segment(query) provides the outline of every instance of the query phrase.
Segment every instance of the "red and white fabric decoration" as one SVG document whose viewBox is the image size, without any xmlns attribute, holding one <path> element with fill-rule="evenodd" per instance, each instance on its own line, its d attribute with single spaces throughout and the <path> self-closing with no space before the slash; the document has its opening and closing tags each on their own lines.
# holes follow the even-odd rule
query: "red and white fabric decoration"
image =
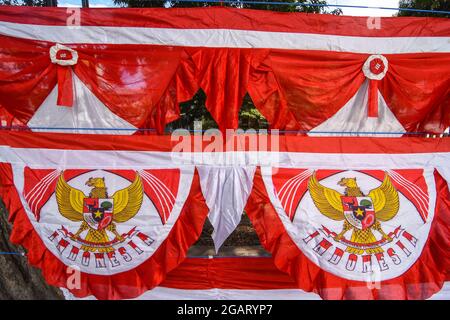
<svg viewBox="0 0 450 320">
<path fill-rule="evenodd" d="M 388 70 L 388 61 L 385 56 L 379 55 L 371 55 L 366 61 L 363 66 L 363 70 L 364 74 L 369 80 L 369 94 L 368 92 L 369 99 L 368 106 L 368 110 L 367 117 L 378 117 L 378 101 L 379 97 L 378 88 L 378 81 L 384 78 Z"/>
<path fill-rule="evenodd" d="M 49 51 L 51 62 L 58 65 L 57 69 L 58 89 L 58 94 L 57 105 L 71 107 L 73 103 L 73 98 L 74 94 L 73 92 L 72 69 L 69 67 L 77 64 L 78 58 L 78 53 L 70 48 L 60 44 L 55 44 L 57 45 L 52 46 Z"/>
<path fill-rule="evenodd" d="M 360 139 L 357 148 L 349 140 L 335 145 L 328 139 L 326 153 L 316 150 L 299 154 L 290 153 L 289 161 L 278 167 L 262 167 L 256 174 L 252 193 L 245 209 L 249 216 L 264 247 L 273 255 L 276 266 L 296 279 L 299 289 L 316 292 L 324 299 L 426 299 L 439 290 L 448 278 L 447 271 L 448 255 L 444 246 L 449 243 L 447 222 L 450 208 L 448 185 L 440 174 L 447 165 L 442 162 L 436 167 L 428 165 L 427 161 L 441 155 L 437 150 L 419 151 L 413 147 L 403 151 L 401 147 L 391 148 L 382 142 L 385 154 L 381 155 L 375 151 L 382 145 L 375 140 Z M 340 152 L 333 155 L 333 149 Z M 304 145 L 295 148 L 304 149 Z"/>
<path fill-rule="evenodd" d="M 450 210 L 448 182 L 450 147 L 449 139 L 400 138 L 317 138 L 293 136 L 278 136 L 279 146 L 274 150 L 272 137 L 269 150 L 259 150 L 263 144 L 233 144 L 246 147 L 232 151 L 212 153 L 205 143 L 194 152 L 177 150 L 178 141 L 172 141 L 170 136 L 99 136 L 1 131 L 0 136 L 1 196 L 5 202 L 13 225 L 11 240 L 27 248 L 30 263 L 42 269 L 49 284 L 67 288 L 78 297 L 93 296 L 106 299 L 132 298 L 162 284 L 167 274 L 182 262 L 189 247 L 199 236 L 209 210 L 215 228 L 217 249 L 231 231 L 240 209 L 244 205 L 262 244 L 273 256 L 275 267 L 290 276 L 297 289 L 318 293 L 323 299 L 427 299 L 439 291 L 448 279 L 450 235 L 448 225 Z M 71 287 L 68 267 L 82 271 L 80 288 Z M 241 142 L 256 137 L 235 135 Z M 186 277 L 197 277 L 197 272 Z"/>
<path fill-rule="evenodd" d="M 55 149 L 49 149 L 44 144 L 38 149 L 28 149 L 21 137 L 17 141 L 17 152 L 6 146 L 4 138 L 9 141 L 8 134 L 1 137 L 0 169 L 1 173 L 0 194 L 8 209 L 10 221 L 15 225 L 10 240 L 25 246 L 30 264 L 40 268 L 49 284 L 69 288 L 74 295 L 81 297 L 92 295 L 102 299 L 120 299 L 136 297 L 160 283 L 168 272 L 175 268 L 185 257 L 187 250 L 200 235 L 208 210 L 201 192 L 198 175 L 194 166 L 177 167 L 167 163 L 161 166 L 158 156 L 152 161 L 144 156 L 148 151 L 126 151 L 129 156 L 134 153 L 132 158 L 117 156 L 117 152 L 107 147 L 105 153 L 99 154 L 87 145 L 88 149 L 66 149 L 79 139 L 74 137 L 69 140 L 56 142 Z M 79 287 L 70 282 L 71 276 L 74 270 L 81 272 Z M 33 133 L 28 141 L 42 142 L 36 141 Z M 150 143 L 148 150 L 156 146 Z"/>
<path fill-rule="evenodd" d="M 176 269 L 169 273 L 164 281 L 160 286 L 148 291 L 135 299 L 142 300 L 244 300 L 318 300 L 321 296 L 312 292 L 306 292 L 298 288 L 294 280 L 288 275 L 282 272 L 275 267 L 273 259 L 269 257 L 240 257 L 227 258 L 219 257 L 217 258 L 188 258 Z M 440 300 L 448 298 L 450 289 L 450 282 L 446 282 L 441 291 L 428 298 L 432 300 L 436 299 Z M 77 299 L 67 290 L 62 288 L 66 299 Z M 83 299 L 96 299 L 91 296 Z M 195 272 L 196 278 L 192 276 Z"/>
<path fill-rule="evenodd" d="M 269 12 L 228 8 L 126 9 L 79 9 L 77 18 L 63 8 L 34 8 L 1 6 L 0 11 L 0 105 L 15 118 L 32 128 L 60 123 L 60 128 L 77 130 L 112 129 L 111 133 L 134 133 L 136 128 L 152 128 L 162 133 L 166 124 L 180 117 L 178 103 L 191 99 L 200 88 L 207 94 L 206 107 L 222 130 L 238 127 L 239 110 L 247 92 L 273 129 L 334 132 L 382 131 L 397 134 L 408 132 L 442 133 L 450 124 L 449 100 L 450 32 L 448 19 L 430 18 L 380 18 L 379 28 L 368 27 L 368 18 Z M 58 105 L 73 106 L 74 110 L 60 112 Z M 56 86 L 58 94 L 55 103 L 53 97 Z"/>
</svg>

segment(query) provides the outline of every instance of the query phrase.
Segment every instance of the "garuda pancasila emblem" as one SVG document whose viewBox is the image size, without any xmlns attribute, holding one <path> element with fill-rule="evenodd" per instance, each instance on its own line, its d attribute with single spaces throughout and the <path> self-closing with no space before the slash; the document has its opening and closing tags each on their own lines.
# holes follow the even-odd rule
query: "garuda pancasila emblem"
<svg viewBox="0 0 450 320">
<path fill-rule="evenodd" d="M 387 242 L 391 242 L 392 238 L 383 231 L 380 221 L 388 221 L 395 217 L 399 209 L 399 196 L 397 191 L 393 185 L 387 172 L 382 183 L 378 188 L 376 188 L 370 191 L 368 195 L 364 195 L 357 183 L 356 178 L 342 178 L 337 184 L 345 188 L 344 196 L 335 190 L 326 187 L 319 183 L 314 172 L 308 183 L 308 188 L 314 204 L 323 215 L 333 220 L 340 221 L 344 220 L 343 228 L 341 232 L 333 237 L 335 241 L 344 243 L 347 246 L 346 251 L 350 253 L 361 254 L 365 252 L 369 254 L 374 254 L 382 252 L 381 244 Z M 345 239 L 344 235 L 352 229 L 351 239 L 349 241 Z M 381 234 L 381 240 L 377 240 L 373 232 L 374 230 Z"/>
<path fill-rule="evenodd" d="M 92 188 L 88 197 L 81 191 L 72 187 L 65 181 L 63 171 L 59 177 L 56 187 L 56 198 L 60 214 L 71 221 L 77 222 L 82 221 L 81 225 L 76 233 L 71 236 L 72 240 L 79 241 L 82 245 L 81 249 L 85 251 L 96 252 L 109 252 L 114 251 L 112 244 L 123 241 L 123 238 L 116 229 L 116 223 L 123 223 L 134 217 L 138 212 L 142 204 L 143 198 L 143 188 L 141 179 L 138 173 L 132 183 L 126 188 L 116 191 L 111 198 L 108 194 L 104 178 L 94 177 L 89 178 L 85 184 Z M 115 237 L 112 242 L 110 240 L 107 231 L 111 232 Z M 80 234 L 87 230 L 87 233 L 83 240 Z"/>
</svg>

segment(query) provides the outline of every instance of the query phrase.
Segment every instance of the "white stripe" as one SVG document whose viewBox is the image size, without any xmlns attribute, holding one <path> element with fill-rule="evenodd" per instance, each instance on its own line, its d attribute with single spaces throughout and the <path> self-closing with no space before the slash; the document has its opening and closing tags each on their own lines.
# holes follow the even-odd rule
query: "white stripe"
<svg viewBox="0 0 450 320">
<path fill-rule="evenodd" d="M 152 177 L 152 175 L 144 171 L 140 171 L 144 174 L 142 174 L 145 179 L 150 185 L 157 195 L 161 205 L 161 209 L 163 210 L 164 218 L 164 222 L 166 221 L 171 210 L 170 205 L 168 201 L 172 203 L 165 192 L 158 183 L 156 183 Z M 160 194 L 163 200 L 164 200 L 164 205 L 158 195 L 158 194 Z"/>
<path fill-rule="evenodd" d="M 428 205 L 429 199 L 428 195 L 423 192 L 419 187 L 413 184 L 408 180 L 404 178 L 399 174 L 392 170 L 388 170 L 389 173 L 393 173 L 392 175 L 395 181 L 399 182 L 398 183 L 403 185 L 411 194 L 416 200 L 422 202 L 426 208 L 426 210 L 428 209 Z"/>
<path fill-rule="evenodd" d="M 421 198 L 427 203 L 429 199 L 428 195 L 420 188 L 403 177 L 403 176 L 392 170 L 388 170 L 388 172 L 392 174 L 393 176 L 397 177 L 398 180 L 403 182 L 407 185 L 412 189 L 414 189 L 411 191 L 416 191 L 416 194 Z"/>
<path fill-rule="evenodd" d="M 130 44 L 146 44 L 197 47 L 261 48 L 291 49 L 302 50 L 316 50 L 379 54 L 437 52 L 450 52 L 450 37 L 364 37 L 303 33 L 257 31 L 251 30 L 214 29 L 184 29 L 162 28 L 122 27 L 94 26 L 57 26 L 22 24 L 1 21 L 0 26 L 0 34 L 27 39 L 42 40 L 64 44 L 77 43 Z"/>
<path fill-rule="evenodd" d="M 295 186 L 298 181 L 299 180 L 303 181 L 305 177 L 307 177 L 309 174 L 309 170 L 306 170 L 301 173 L 302 174 L 297 175 L 295 179 L 292 181 L 286 183 L 285 186 L 288 184 L 289 184 L 285 190 L 284 191 L 282 196 L 280 200 L 283 204 L 287 203 L 288 200 L 289 202 L 289 198 L 291 193 L 291 189 L 295 187 Z M 287 199 L 285 200 L 286 195 L 287 195 Z M 281 193 L 281 191 L 279 195 L 280 197 Z"/>
<path fill-rule="evenodd" d="M 43 197 L 49 188 L 51 183 L 56 179 L 57 179 L 57 176 L 53 176 L 52 179 L 44 184 L 44 188 L 41 191 L 38 200 L 37 197 L 33 200 L 34 204 L 30 204 L 30 209 L 35 213 L 37 212 L 39 208 L 38 206 L 41 201 L 43 198 Z M 34 208 L 31 207 L 34 206 Z M 37 200 L 36 202 L 36 198 Z"/>
<path fill-rule="evenodd" d="M 229 299 L 234 300 L 305 300 L 319 300 L 320 298 L 317 294 L 310 292 L 306 292 L 299 289 L 276 289 L 266 290 L 262 289 L 254 290 L 224 289 L 215 289 L 217 288 L 202 290 L 180 289 L 161 287 L 157 287 L 134 299 L 137 300 L 178 300 L 182 299 L 189 300 L 197 300 L 201 299 L 208 300 L 225 300 Z M 443 300 L 450 300 L 450 282 L 445 282 L 441 290 L 427 299 L 432 300 L 440 299 Z M 84 298 L 77 298 L 71 294 L 66 288 L 61 288 L 66 300 L 96 300 L 92 295 Z"/>
<path fill-rule="evenodd" d="M 33 194 L 29 196 L 27 200 L 30 208 L 35 214 L 37 207 L 37 205 L 42 197 L 42 196 L 48 188 L 49 184 L 51 184 L 58 175 L 58 174 L 57 170 L 56 170 L 52 172 L 50 176 L 46 176 L 43 180 L 40 181 L 39 186 Z M 36 205 L 36 200 L 40 195 L 40 198 Z"/>
<path fill-rule="evenodd" d="M 155 186 L 153 182 L 144 175 L 142 175 L 143 179 L 148 183 L 149 187 L 153 190 L 157 197 L 161 207 L 163 215 L 163 223 L 165 224 L 167 220 L 167 217 L 165 212 L 163 203 L 161 199 L 158 191 L 156 186 Z"/>
<path fill-rule="evenodd" d="M 400 175 L 391 170 L 387 170 L 392 176 L 393 180 L 397 182 L 400 185 L 404 187 L 417 202 L 420 207 L 424 212 L 427 216 L 428 208 L 428 203 L 429 199 L 427 195 L 425 199 L 421 198 L 421 194 L 416 191 L 415 190 L 412 186 L 416 186 L 411 184 L 408 180 L 404 179 L 402 180 Z M 426 220 L 426 215 L 425 218 L 424 216 L 425 220 Z M 421 213 L 420 210 L 419 213 Z"/>
<path fill-rule="evenodd" d="M 51 177 L 51 176 L 55 174 L 56 170 L 52 171 L 48 174 L 33 187 L 26 195 L 24 195 L 26 200 L 29 202 L 32 198 L 35 192 L 35 189 L 41 186 L 44 182 L 45 181 Z M 36 191 L 37 193 L 37 190 Z"/>
<path fill-rule="evenodd" d="M 286 193 L 286 189 L 285 191 L 284 189 L 287 187 L 289 187 L 290 184 L 293 183 L 304 175 L 305 175 L 306 172 L 310 170 L 305 170 L 295 176 L 289 179 L 282 187 L 277 194 L 279 197 L 283 194 Z M 284 190 L 284 192 L 282 191 Z"/>
<path fill-rule="evenodd" d="M 291 198 L 289 209 L 289 216 L 292 221 L 293 212 L 292 214 L 292 208 L 293 202 L 295 198 L 295 196 L 301 184 L 302 184 L 304 180 L 305 180 L 310 176 L 306 176 L 308 177 L 304 177 L 301 181 L 298 181 L 294 192 Z"/>
<path fill-rule="evenodd" d="M 417 202 L 421 210 L 424 211 L 425 214 L 427 214 L 428 206 L 422 202 L 422 200 L 417 198 L 414 193 L 412 193 L 409 187 L 402 182 L 395 178 L 393 178 L 398 184 L 404 187 L 405 187 L 406 191 L 407 189 L 411 195 Z M 422 214 L 418 209 L 419 214 L 422 216 Z M 422 217 L 426 222 L 426 217 Z"/>
<path fill-rule="evenodd" d="M 162 181 L 152 174 L 148 173 L 145 170 L 144 173 L 149 175 L 149 178 L 153 180 L 156 184 L 158 184 L 163 191 L 166 196 L 167 196 L 168 199 L 172 204 L 175 200 L 175 198 L 173 194 Z"/>
<path fill-rule="evenodd" d="M 96 168 L 101 169 L 109 168 L 122 169 L 130 169 L 130 166 L 136 169 L 182 168 L 194 165 L 227 166 L 251 166 L 297 168 L 310 168 L 310 170 L 326 169 L 349 170 L 367 170 L 374 169 L 379 170 L 398 169 L 431 168 L 440 167 L 447 168 L 450 161 L 450 152 L 390 154 L 376 153 L 360 154 L 285 152 L 225 152 L 221 153 L 213 152 L 195 153 L 144 151 L 118 150 L 73 150 L 37 148 L 14 148 L 6 146 L 0 146 L 0 161 L 20 165 L 25 164 L 32 168 L 47 169 L 92 169 Z"/>
<path fill-rule="evenodd" d="M 304 180 L 310 176 L 310 170 L 305 170 L 305 171 L 298 175 L 299 176 L 295 180 L 290 182 L 288 188 L 285 189 L 285 193 L 281 199 L 281 203 L 282 203 L 290 218 L 292 218 L 292 212 L 291 212 L 293 201 L 295 197 L 295 195 L 299 187 L 303 182 Z M 289 209 L 287 209 L 287 204 L 289 201 L 289 199 L 291 199 Z M 286 200 L 284 200 L 286 194 L 287 196 Z M 295 191 L 293 191 L 294 189 L 295 187 Z"/>
</svg>

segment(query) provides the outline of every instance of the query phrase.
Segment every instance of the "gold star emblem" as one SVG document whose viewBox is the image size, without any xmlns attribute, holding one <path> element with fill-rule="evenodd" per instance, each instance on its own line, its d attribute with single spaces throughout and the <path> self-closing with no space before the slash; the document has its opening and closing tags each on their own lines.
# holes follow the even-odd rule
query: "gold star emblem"
<svg viewBox="0 0 450 320">
<path fill-rule="evenodd" d="M 98 210 L 95 212 L 94 213 L 95 218 L 101 218 L 102 214 L 103 213 Z"/>
<path fill-rule="evenodd" d="M 359 208 L 356 210 L 355 211 L 357 217 L 362 216 L 364 216 L 364 212 L 365 211 L 361 210 L 361 208 Z"/>
</svg>

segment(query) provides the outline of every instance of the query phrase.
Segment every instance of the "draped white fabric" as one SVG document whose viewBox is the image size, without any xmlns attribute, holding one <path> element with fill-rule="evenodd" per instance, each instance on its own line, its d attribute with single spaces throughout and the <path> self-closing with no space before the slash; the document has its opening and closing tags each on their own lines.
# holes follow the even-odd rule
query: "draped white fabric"
<svg viewBox="0 0 450 320">
<path fill-rule="evenodd" d="M 366 80 L 357 92 L 337 113 L 327 120 L 311 130 L 312 134 L 308 135 L 315 136 L 321 135 L 325 136 L 330 135 L 330 132 L 337 132 L 336 135 L 342 136 L 344 132 L 356 132 L 349 135 L 357 135 L 368 136 L 367 132 L 382 132 L 386 133 L 390 132 L 394 133 L 389 135 L 383 134 L 383 137 L 389 136 L 392 137 L 399 137 L 406 131 L 389 108 L 380 92 L 378 90 L 378 117 L 368 117 L 368 80 Z M 314 132 L 328 132 L 326 133 L 313 133 Z M 371 136 L 379 136 L 376 133 Z"/>
<path fill-rule="evenodd" d="M 58 86 L 57 84 L 27 124 L 30 127 L 42 127 L 50 129 L 32 129 L 32 131 L 47 132 L 55 132 L 75 133 L 94 134 L 100 131 L 88 129 L 107 129 L 106 134 L 115 134 L 130 135 L 134 133 L 136 128 L 132 125 L 109 110 L 89 89 L 74 73 L 72 73 L 74 92 L 76 92 L 76 98 L 72 107 L 65 107 L 57 106 Z M 78 128 L 73 130 L 66 130 L 69 128 Z M 55 128 L 65 128 L 59 130 Z"/>
<path fill-rule="evenodd" d="M 234 230 L 239 223 L 247 200 L 252 188 L 252 184 L 253 178 L 256 168 L 255 166 L 231 167 L 222 167 L 198 166 L 202 191 L 210 211 L 208 217 L 214 228 L 212 235 L 216 252 L 217 252 L 228 237 Z"/>
</svg>

